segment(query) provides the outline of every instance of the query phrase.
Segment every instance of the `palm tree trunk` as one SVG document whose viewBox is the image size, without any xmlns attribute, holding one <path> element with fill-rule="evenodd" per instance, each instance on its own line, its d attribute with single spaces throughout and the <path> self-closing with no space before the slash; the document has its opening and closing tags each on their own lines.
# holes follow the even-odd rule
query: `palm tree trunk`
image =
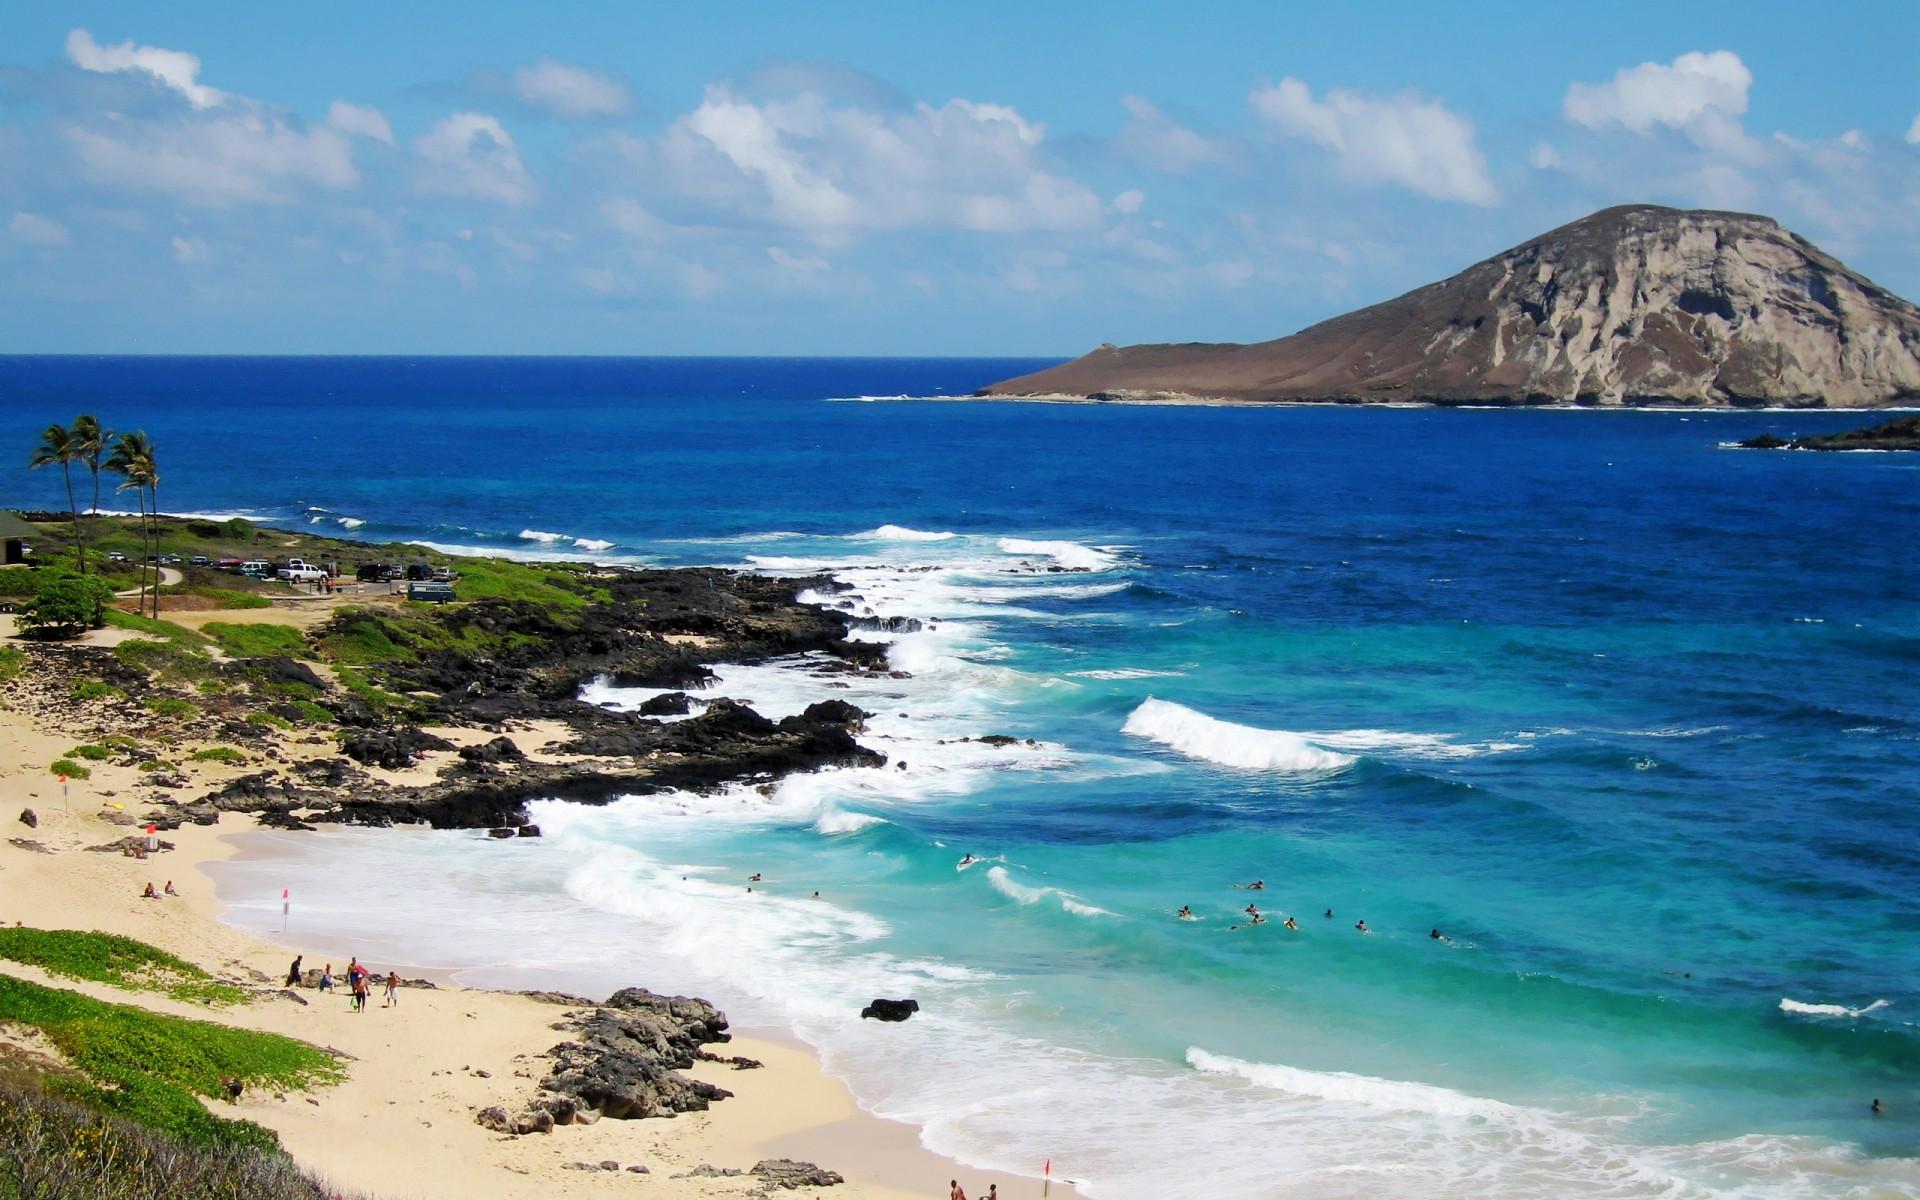
<svg viewBox="0 0 1920 1200">
<path fill-rule="evenodd" d="M 152 614 L 158 620 L 160 611 L 158 603 L 162 578 L 162 567 L 158 560 L 161 553 L 161 528 L 158 521 L 157 482 L 150 485 L 150 497 L 149 512 L 153 527 L 153 540 L 152 553 L 155 557 Z"/>
<path fill-rule="evenodd" d="M 139 529 L 141 536 L 140 558 L 138 568 L 138 586 L 137 611 L 144 616 L 146 605 L 148 531 L 146 517 L 146 500 L 144 490 L 135 486 L 136 497 L 139 508 Z"/>
<path fill-rule="evenodd" d="M 93 488 L 92 508 L 89 517 L 89 534 L 88 539 L 90 543 L 97 543 L 97 524 L 99 512 L 100 488 L 100 469 L 97 453 L 89 465 Z"/>
<path fill-rule="evenodd" d="M 70 464 L 63 461 L 62 466 L 73 525 L 73 532 L 76 554 L 80 573 L 84 575 L 86 571 L 85 542 L 84 535 L 82 531 L 71 479 Z"/>
</svg>

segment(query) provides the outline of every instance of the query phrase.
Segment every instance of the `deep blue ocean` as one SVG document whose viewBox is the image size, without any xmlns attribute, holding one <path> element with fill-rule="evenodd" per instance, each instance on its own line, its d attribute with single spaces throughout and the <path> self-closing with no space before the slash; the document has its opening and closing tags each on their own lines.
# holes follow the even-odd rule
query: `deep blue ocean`
<svg viewBox="0 0 1920 1200">
<path fill-rule="evenodd" d="M 867 740 L 907 768 L 801 777 L 772 790 L 540 808 L 546 839 L 501 847 L 464 833 L 354 831 L 313 835 L 297 861 L 230 868 L 235 919 L 266 913 L 291 877 L 310 929 L 486 983 L 652 986 L 707 995 L 744 1022 L 797 1033 L 877 1112 L 920 1123 L 934 1149 L 1029 1176 L 1048 1158 L 1102 1200 L 1191 1194 L 1202 1162 L 1208 1197 L 1920 1196 L 1920 455 L 1743 452 L 1724 445 L 1765 430 L 1824 433 L 1873 420 L 1842 414 L 1118 407 L 937 400 L 1043 364 L 1021 360 L 86 359 L 0 359 L 0 434 L 19 449 L 0 503 L 60 508 L 58 479 L 22 469 L 38 427 L 85 410 L 157 443 L 166 511 L 249 515 L 349 536 L 494 552 L 840 574 L 855 612 L 927 621 L 890 651 L 905 677 L 836 689 L 806 661 L 722 669 L 716 689 L 777 715 L 838 695 L 875 713 Z M 855 1016 L 873 995 L 916 995 L 922 1015 L 886 1029 Z M 595 686 L 591 699 L 628 706 L 650 693 Z"/>
</svg>

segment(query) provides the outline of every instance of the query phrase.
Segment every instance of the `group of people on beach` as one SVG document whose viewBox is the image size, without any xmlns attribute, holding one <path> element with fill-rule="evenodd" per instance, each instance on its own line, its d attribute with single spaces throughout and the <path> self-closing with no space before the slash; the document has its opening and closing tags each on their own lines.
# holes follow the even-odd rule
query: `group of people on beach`
<svg viewBox="0 0 1920 1200">
<path fill-rule="evenodd" d="M 968 1200 L 966 1192 L 956 1180 L 950 1180 L 950 1189 L 949 1200 Z M 997 1190 L 997 1184 L 990 1184 L 988 1193 L 977 1200 L 999 1200 Z"/>
<path fill-rule="evenodd" d="M 162 899 L 168 897 L 178 897 L 179 893 L 175 889 L 173 882 L 169 880 L 165 882 L 164 890 L 157 890 L 151 881 L 147 882 L 140 898 L 146 899 Z"/>
<path fill-rule="evenodd" d="M 397 1007 L 400 981 L 397 971 L 390 971 L 384 980 L 354 957 L 350 962 L 346 975 L 352 1011 L 364 1012 L 371 997 L 372 988 L 384 985 L 384 999 L 382 1007 Z M 300 987 L 304 981 L 303 956 L 296 956 L 291 965 L 287 976 L 286 987 Z M 336 987 L 336 981 L 329 962 L 321 970 L 316 987 L 322 993 L 332 993 Z"/>
</svg>

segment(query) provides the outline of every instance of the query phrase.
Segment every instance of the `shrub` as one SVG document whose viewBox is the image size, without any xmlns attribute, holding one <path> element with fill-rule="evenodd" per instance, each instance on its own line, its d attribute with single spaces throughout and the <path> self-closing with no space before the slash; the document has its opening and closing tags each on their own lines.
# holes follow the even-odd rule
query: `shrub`
<svg viewBox="0 0 1920 1200">
<path fill-rule="evenodd" d="M 244 518 L 234 517 L 222 523 L 221 532 L 225 538 L 236 541 L 253 541 L 255 536 L 255 529 L 252 522 Z"/>
<path fill-rule="evenodd" d="M 114 596 L 111 587 L 95 577 L 48 572 L 43 572 L 43 578 L 33 597 L 21 610 L 18 616 L 19 627 L 38 636 L 57 639 L 75 638 L 86 630 L 104 623 L 107 602 Z"/>
<path fill-rule="evenodd" d="M 71 699 L 83 701 L 117 698 L 124 698 L 125 694 L 121 689 L 98 680 L 84 680 L 75 683 L 70 690 Z"/>
<path fill-rule="evenodd" d="M 0 646 L 0 682 L 11 681 L 23 672 L 27 664 L 27 655 L 17 647 L 7 646 Z"/>
<path fill-rule="evenodd" d="M 34 1085 L 0 1084 L 0 1195 L 38 1200 L 209 1200 L 245 1197 L 249 1200 L 319 1200 L 340 1194 L 301 1174 L 286 1154 L 247 1147 L 196 1145 L 54 1094 L 61 1076 Z M 31 1191 L 14 1190 L 14 1183 L 30 1180 Z"/>
<path fill-rule="evenodd" d="M 144 702 L 146 709 L 158 716 L 176 719 L 188 719 L 198 715 L 201 711 L 199 707 L 186 700 L 172 697 L 155 697 Z"/>
<path fill-rule="evenodd" d="M 216 762 L 231 765 L 239 764 L 245 761 L 245 755 L 235 748 L 226 746 L 213 746 L 196 751 L 189 755 L 189 761 L 198 762 Z"/>
<path fill-rule="evenodd" d="M 68 752 L 69 757 L 100 761 L 110 758 L 113 752 L 109 746 L 93 744 L 84 744 L 75 747 Z"/>
<path fill-rule="evenodd" d="M 262 624 L 240 624 L 213 622 L 204 626 L 204 633 L 211 638 L 228 654 L 237 658 L 287 657 L 312 658 L 312 653 L 299 630 L 284 625 Z"/>
<path fill-rule="evenodd" d="M 138 763 L 136 769 L 142 772 L 154 772 L 173 769 L 173 764 L 161 759 L 147 759 Z"/>
<path fill-rule="evenodd" d="M 70 779 L 85 780 L 90 778 L 91 772 L 89 768 L 70 759 L 62 758 L 51 763 L 49 767 L 49 774 L 62 775 Z"/>
<path fill-rule="evenodd" d="M 264 727 L 276 728 L 282 730 L 291 730 L 293 726 L 292 722 L 283 717 L 267 712 L 254 712 L 248 714 L 244 720 L 249 724 Z"/>
</svg>

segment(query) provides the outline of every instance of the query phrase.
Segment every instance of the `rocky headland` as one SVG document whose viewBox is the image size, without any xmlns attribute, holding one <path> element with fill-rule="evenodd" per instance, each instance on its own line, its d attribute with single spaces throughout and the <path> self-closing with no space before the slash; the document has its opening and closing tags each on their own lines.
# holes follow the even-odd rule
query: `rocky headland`
<svg viewBox="0 0 1920 1200">
<path fill-rule="evenodd" d="M 1639 205 L 1606 209 L 1509 249 L 1440 282 L 1264 343 L 1104 345 L 1081 359 L 983 388 L 983 396 L 1109 400 L 1729 407 L 1872 407 L 1920 395 L 1920 308 L 1880 287 L 1768 217 Z"/>
<path fill-rule="evenodd" d="M 1825 435 L 1785 438 L 1770 433 L 1739 441 L 1738 447 L 1750 449 L 1785 449 L 1831 451 L 1920 451 L 1920 415 L 1907 415 L 1867 428 Z"/>
</svg>

